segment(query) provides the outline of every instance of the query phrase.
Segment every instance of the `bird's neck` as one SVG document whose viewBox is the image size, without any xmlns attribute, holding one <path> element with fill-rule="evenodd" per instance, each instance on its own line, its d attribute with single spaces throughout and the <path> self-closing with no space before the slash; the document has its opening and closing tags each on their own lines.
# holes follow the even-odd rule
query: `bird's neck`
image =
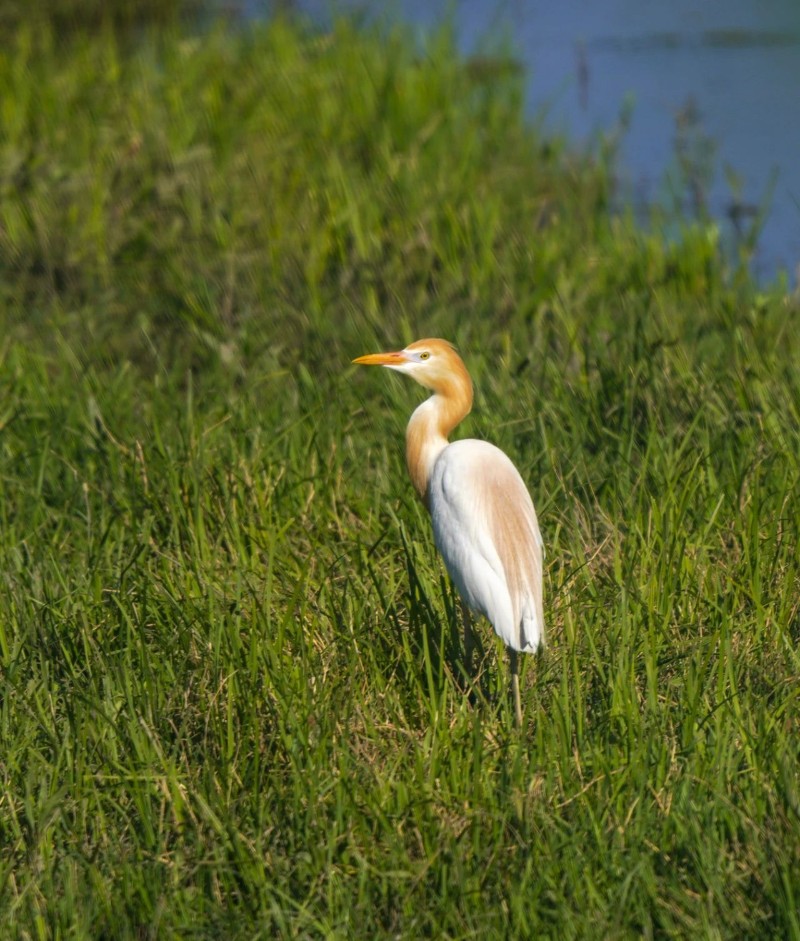
<svg viewBox="0 0 800 941">
<path fill-rule="evenodd" d="M 448 443 L 448 436 L 460 421 L 470 412 L 472 404 L 472 386 L 465 369 L 466 382 L 451 384 L 435 391 L 434 395 L 421 404 L 413 413 L 407 428 L 406 439 L 406 461 L 413 485 L 426 505 L 428 504 L 428 485 L 435 462 Z"/>
</svg>

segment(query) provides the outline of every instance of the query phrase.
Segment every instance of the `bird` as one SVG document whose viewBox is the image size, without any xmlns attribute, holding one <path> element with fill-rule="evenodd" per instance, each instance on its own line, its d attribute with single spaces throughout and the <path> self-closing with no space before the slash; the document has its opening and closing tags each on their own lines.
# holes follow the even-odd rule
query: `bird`
<svg viewBox="0 0 800 941">
<path fill-rule="evenodd" d="M 486 617 L 509 651 L 511 681 L 517 726 L 522 726 L 518 653 L 533 653 L 544 646 L 543 583 L 544 546 L 532 498 L 517 468 L 502 450 L 487 441 L 476 439 L 447 440 L 454 429 L 472 410 L 473 384 L 466 366 L 453 345 L 444 339 L 430 338 L 415 341 L 399 351 L 365 354 L 354 359 L 353 364 L 382 366 L 409 376 L 433 393 L 414 410 L 406 430 L 406 462 L 411 481 L 430 514 L 435 544 L 463 601 L 465 662 L 471 673 L 473 634 L 470 610 Z"/>
</svg>

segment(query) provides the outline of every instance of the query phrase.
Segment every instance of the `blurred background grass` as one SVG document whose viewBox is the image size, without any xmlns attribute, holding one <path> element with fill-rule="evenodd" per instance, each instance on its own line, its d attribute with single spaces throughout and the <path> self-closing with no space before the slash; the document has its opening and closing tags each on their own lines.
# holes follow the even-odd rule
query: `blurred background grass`
<svg viewBox="0 0 800 941">
<path fill-rule="evenodd" d="M 666 245 L 614 210 L 613 143 L 589 156 L 541 136 L 523 121 L 521 76 L 511 63 L 461 61 L 446 30 L 422 42 L 341 22 L 325 36 L 287 18 L 199 32 L 180 20 L 187 7 L 161 8 L 170 24 L 83 7 L 74 29 L 74 8 L 55 5 L 22 16 L 3 5 L 8 40 L 0 53 L 0 567 L 0 913 L 11 937 L 730 937 L 799 937 L 798 710 L 800 403 L 798 300 L 781 284 L 761 289 L 720 257 L 714 224 L 686 224 L 680 240 Z M 548 653 L 525 666 L 523 733 L 513 729 L 502 650 L 483 629 L 482 700 L 471 707 L 459 687 L 456 604 L 403 468 L 402 430 L 419 393 L 391 377 L 351 370 L 352 356 L 429 334 L 456 340 L 477 384 L 476 408 L 462 433 L 492 439 L 510 454 L 532 488 L 547 545 Z"/>
<path fill-rule="evenodd" d="M 114 28 L 123 39 L 131 30 L 143 27 L 151 29 L 184 23 L 189 24 L 209 10 L 209 5 L 199 0 L 99 0 L 11 0 L 0 0 L 0 28 L 9 32 L 22 28 L 51 28 L 58 31 L 60 39 L 67 42 L 73 35 L 103 27 Z"/>
</svg>

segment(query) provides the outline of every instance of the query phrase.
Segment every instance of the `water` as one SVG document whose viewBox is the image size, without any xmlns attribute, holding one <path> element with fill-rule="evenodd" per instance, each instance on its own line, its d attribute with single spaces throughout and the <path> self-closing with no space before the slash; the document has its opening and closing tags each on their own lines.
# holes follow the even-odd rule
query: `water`
<svg viewBox="0 0 800 941">
<path fill-rule="evenodd" d="M 637 203 L 659 199 L 666 202 L 676 191 L 676 145 L 680 137 L 686 145 L 697 177 L 696 197 L 719 224 L 726 241 L 733 242 L 737 225 L 745 232 L 769 196 L 769 204 L 752 263 L 754 274 L 766 283 L 783 270 L 796 282 L 800 264 L 800 0 L 672 0 L 667 4 L 636 0 L 455 0 L 407 0 L 389 7 L 379 2 L 300 0 L 292 5 L 320 23 L 330 19 L 331 11 L 367 11 L 373 17 L 391 16 L 428 31 L 447 18 L 453 23 L 461 50 L 468 55 L 507 39 L 526 68 L 529 113 L 551 130 L 566 133 L 577 143 L 589 143 L 618 126 L 620 117 L 630 107 L 630 121 L 618 151 L 621 189 Z"/>
</svg>

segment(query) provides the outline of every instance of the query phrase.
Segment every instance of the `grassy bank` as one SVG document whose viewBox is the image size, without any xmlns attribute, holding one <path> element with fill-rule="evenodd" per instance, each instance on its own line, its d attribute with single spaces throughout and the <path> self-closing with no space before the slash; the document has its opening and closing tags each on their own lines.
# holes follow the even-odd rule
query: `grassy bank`
<svg viewBox="0 0 800 941">
<path fill-rule="evenodd" d="M 123 51 L 112 33 L 63 43 L 46 30 L 18 30 L 0 53 L 0 717 L 0 920 L 10 938 L 594 937 L 800 938 L 799 619 L 800 349 L 797 300 L 755 287 L 719 263 L 713 229 L 687 228 L 681 243 L 667 247 L 609 210 L 613 184 L 605 156 L 582 159 L 524 126 L 520 76 L 496 63 L 463 63 L 443 38 L 421 51 L 401 35 L 380 39 L 343 26 L 323 38 L 280 24 L 237 35 L 154 38 L 137 51 Z M 403 467 L 402 430 L 420 392 L 388 374 L 350 368 L 351 357 L 429 334 L 456 340 L 477 382 L 476 406 L 462 433 L 492 439 L 512 456 L 532 488 L 546 540 L 548 651 L 523 673 L 524 730 L 514 730 L 503 652 L 485 628 L 480 702 L 471 706 L 459 688 L 455 602 Z"/>
</svg>

